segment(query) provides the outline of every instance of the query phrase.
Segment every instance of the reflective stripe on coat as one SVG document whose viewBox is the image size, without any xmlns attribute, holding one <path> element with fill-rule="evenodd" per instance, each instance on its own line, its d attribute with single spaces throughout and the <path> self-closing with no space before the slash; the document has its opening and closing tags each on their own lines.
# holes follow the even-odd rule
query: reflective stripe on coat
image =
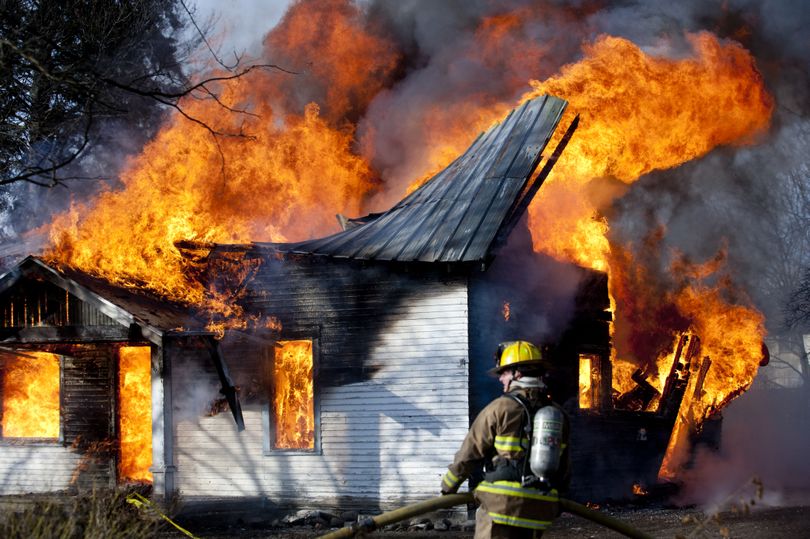
<svg viewBox="0 0 810 539">
<path fill-rule="evenodd" d="M 475 498 L 481 504 L 481 508 L 492 518 L 493 522 L 500 524 L 538 530 L 546 530 L 559 513 L 559 498 L 556 491 L 544 492 L 536 489 L 522 487 L 519 482 L 507 481 L 482 481 L 474 491 Z"/>
</svg>

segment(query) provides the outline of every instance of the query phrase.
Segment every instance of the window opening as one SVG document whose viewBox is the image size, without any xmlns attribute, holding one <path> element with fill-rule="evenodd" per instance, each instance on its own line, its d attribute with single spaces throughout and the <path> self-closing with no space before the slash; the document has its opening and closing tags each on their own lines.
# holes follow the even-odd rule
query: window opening
<svg viewBox="0 0 810 539">
<path fill-rule="evenodd" d="M 3 354 L 2 359 L 3 368 L 2 385 L 2 434 L 4 438 L 58 439 L 60 434 L 60 364 L 58 355 L 49 353 L 32 351 L 33 352 Z"/>
<path fill-rule="evenodd" d="M 579 409 L 592 409 L 599 406 L 599 390 L 601 383 L 601 371 L 600 356 L 593 354 L 579 354 Z"/>
<path fill-rule="evenodd" d="M 152 483 L 152 474 L 149 470 L 152 463 L 152 418 L 151 387 L 151 350 L 149 346 L 133 346 L 119 348 L 119 434 L 120 444 L 119 481 Z"/>
<path fill-rule="evenodd" d="M 313 340 L 291 340 L 289 341 L 279 341 L 275 351 L 273 370 L 273 392 L 272 405 L 274 432 L 274 449 L 292 449 L 315 450 L 315 423 L 313 377 Z"/>
</svg>

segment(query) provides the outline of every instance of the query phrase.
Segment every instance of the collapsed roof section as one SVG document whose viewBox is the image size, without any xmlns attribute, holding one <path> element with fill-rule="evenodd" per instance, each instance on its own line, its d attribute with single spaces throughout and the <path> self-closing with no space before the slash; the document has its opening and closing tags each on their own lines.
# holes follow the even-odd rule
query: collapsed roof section
<svg viewBox="0 0 810 539">
<path fill-rule="evenodd" d="M 214 332 L 207 329 L 204 321 L 194 315 L 192 310 L 182 305 L 154 297 L 142 290 L 137 291 L 119 286 L 76 269 L 53 267 L 37 257 L 29 256 L 0 278 L 0 354 L 18 346 L 65 342 L 88 342 L 123 343 L 137 341 L 147 341 L 159 347 L 164 346 L 166 337 L 200 336 L 209 344 L 208 352 L 222 384 L 221 393 L 226 397 L 239 430 L 245 429 L 238 396 Z"/>
<path fill-rule="evenodd" d="M 327 256 L 337 258 L 408 262 L 480 262 L 488 260 L 493 250 L 504 241 L 525 210 L 564 148 L 576 128 L 578 117 L 571 125 L 539 173 L 533 176 L 542 158 L 542 154 L 558 125 L 567 102 L 552 96 L 541 96 L 525 102 L 503 120 L 479 136 L 464 154 L 386 212 L 351 220 L 351 226 L 344 226 L 344 230 L 328 237 L 293 243 L 256 243 L 257 247 L 271 248 L 284 253 Z"/>
<path fill-rule="evenodd" d="M 142 291 L 135 291 L 112 284 L 108 281 L 71 268 L 56 268 L 33 256 L 29 256 L 0 278 L 0 307 L 12 315 L 10 320 L 4 320 L 3 338 L 11 341 L 42 338 L 49 328 L 60 329 L 50 338 L 57 339 L 68 337 L 66 331 L 73 326 L 120 326 L 124 331 L 119 337 L 135 340 L 142 338 L 159 345 L 166 334 L 192 332 L 207 333 L 204 322 L 194 317 L 187 308 L 151 296 Z M 111 338 L 118 335 L 109 332 L 104 334 Z M 29 316 L 21 316 L 24 310 L 29 311 Z M 26 339 L 22 337 L 28 333 L 32 334 Z"/>
</svg>

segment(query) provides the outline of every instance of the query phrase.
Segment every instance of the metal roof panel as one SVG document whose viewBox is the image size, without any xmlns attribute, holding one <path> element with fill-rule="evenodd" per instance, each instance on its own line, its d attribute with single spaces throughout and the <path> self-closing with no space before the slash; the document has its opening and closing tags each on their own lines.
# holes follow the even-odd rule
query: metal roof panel
<svg viewBox="0 0 810 539">
<path fill-rule="evenodd" d="M 323 238 L 292 243 L 263 244 L 282 252 L 371 260 L 450 262 L 463 262 L 483 260 L 489 255 L 499 231 L 517 204 L 531 175 L 539 164 L 542 152 L 556 129 L 567 102 L 552 96 L 540 96 L 524 103 L 477 138 L 464 154 L 386 212 L 369 217 L 356 226 Z"/>
</svg>

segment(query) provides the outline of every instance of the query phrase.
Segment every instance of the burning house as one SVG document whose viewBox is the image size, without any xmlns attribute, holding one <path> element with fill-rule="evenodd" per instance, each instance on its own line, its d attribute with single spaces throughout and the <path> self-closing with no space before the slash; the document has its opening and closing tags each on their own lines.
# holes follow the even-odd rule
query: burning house
<svg viewBox="0 0 810 539">
<path fill-rule="evenodd" d="M 363 508 L 392 506 L 434 495 L 441 475 L 465 435 L 471 419 L 498 390 L 484 375 L 497 342 L 522 337 L 544 343 L 557 368 L 552 374 L 556 397 L 573 415 L 574 492 L 589 499 L 628 494 L 633 483 L 648 484 L 656 479 L 666 449 L 693 435 L 710 413 L 702 409 L 670 436 L 684 396 L 700 396 L 710 360 L 700 355 L 696 337 L 683 336 L 674 352 L 662 391 L 652 386 L 641 371 L 634 373 L 635 389 L 615 392 L 607 278 L 604 273 L 557 262 L 533 251 L 518 223 L 576 129 L 578 118 L 557 133 L 566 101 L 543 95 L 527 101 L 498 124 L 481 134 L 464 154 L 386 212 L 342 221 L 343 230 L 328 237 L 294 243 L 184 244 L 179 247 L 195 261 L 208 290 L 238 290 L 239 317 L 217 328 L 177 304 L 30 257 L 0 279 L 0 306 L 3 315 L 0 468 L 2 493 L 54 491 L 89 484 L 151 481 L 156 497 L 180 496 L 187 502 L 254 501 L 265 507 L 315 504 Z M 50 385 L 34 392 L 32 380 Z M 44 423 L 24 426 L 33 416 Z M 532 266 L 532 280 L 521 269 Z"/>
<path fill-rule="evenodd" d="M 31 256 L 2 277 L 3 332 L 1 397 L 2 407 L 2 493 L 53 492 L 74 486 L 105 485 L 131 481 L 153 481 L 162 486 L 171 429 L 165 430 L 168 392 L 165 358 L 172 348 L 174 335 L 186 339 L 187 331 L 179 336 L 175 328 L 187 326 L 192 319 L 185 310 L 69 269 L 57 271 Z"/>
<path fill-rule="evenodd" d="M 2 387 L 3 493 L 61 490 L 79 484 L 152 481 L 156 496 L 182 495 L 184 499 L 265 498 L 275 503 L 375 504 L 421 498 L 435 490 L 436 478 L 463 438 L 478 394 L 474 375 L 492 345 L 472 335 L 485 284 L 478 277 L 519 219 L 577 125 L 573 124 L 539 172 L 533 174 L 565 108 L 565 101 L 546 97 L 529 101 L 479 138 L 464 155 L 388 212 L 346 222 L 345 230 L 328 238 L 289 244 L 216 245 L 206 254 L 207 279 L 224 287 L 218 268 L 233 266 L 252 268 L 242 279 L 244 317 L 275 320 L 273 324 L 219 333 L 176 305 L 74 270 L 52 267 L 36 257 L 25 260 L 0 280 L 3 314 Z M 33 390 L 34 381 L 49 385 Z"/>
</svg>

